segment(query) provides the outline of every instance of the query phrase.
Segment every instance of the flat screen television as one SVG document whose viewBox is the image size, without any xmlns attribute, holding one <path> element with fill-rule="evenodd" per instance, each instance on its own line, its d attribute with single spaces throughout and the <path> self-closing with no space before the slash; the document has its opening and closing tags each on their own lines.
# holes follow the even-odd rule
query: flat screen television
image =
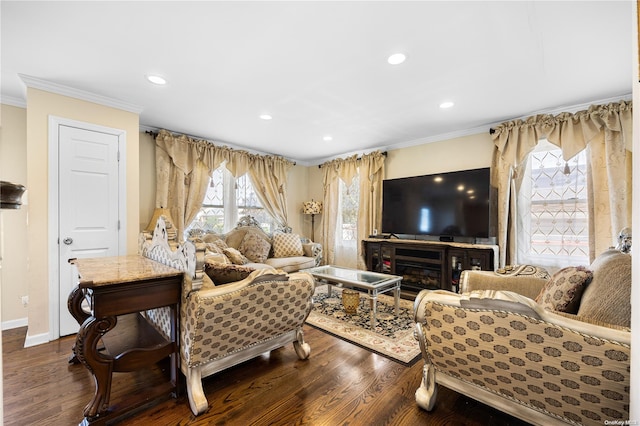
<svg viewBox="0 0 640 426">
<path fill-rule="evenodd" d="M 385 180 L 383 184 L 382 233 L 435 239 L 443 241 L 475 242 L 475 238 L 488 238 L 490 230 L 490 168 L 477 169 Z"/>
</svg>

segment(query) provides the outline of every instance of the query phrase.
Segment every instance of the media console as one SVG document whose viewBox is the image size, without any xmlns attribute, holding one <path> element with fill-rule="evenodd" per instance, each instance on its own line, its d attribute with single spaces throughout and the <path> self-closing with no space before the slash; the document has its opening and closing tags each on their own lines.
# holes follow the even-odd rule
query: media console
<svg viewBox="0 0 640 426">
<path fill-rule="evenodd" d="M 367 266 L 367 270 L 403 276 L 401 289 L 403 296 L 414 297 L 423 289 L 444 289 L 457 292 L 459 288 L 458 283 L 461 271 L 467 269 L 494 270 L 498 269 L 498 245 L 492 245 L 416 240 L 368 238 L 362 241 Z"/>
</svg>

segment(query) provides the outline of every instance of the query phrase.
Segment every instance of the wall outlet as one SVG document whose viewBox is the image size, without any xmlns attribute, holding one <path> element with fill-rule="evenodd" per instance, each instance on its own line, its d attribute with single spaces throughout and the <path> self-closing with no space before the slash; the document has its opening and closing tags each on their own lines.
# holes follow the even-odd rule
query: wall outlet
<svg viewBox="0 0 640 426">
<path fill-rule="evenodd" d="M 23 306 L 27 306 L 29 302 L 29 296 L 22 296 L 21 300 L 23 305 Z"/>
</svg>

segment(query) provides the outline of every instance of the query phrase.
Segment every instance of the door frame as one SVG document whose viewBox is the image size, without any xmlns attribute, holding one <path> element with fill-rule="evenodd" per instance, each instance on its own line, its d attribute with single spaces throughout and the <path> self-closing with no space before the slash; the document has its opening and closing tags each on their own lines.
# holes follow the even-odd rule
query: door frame
<svg viewBox="0 0 640 426">
<path fill-rule="evenodd" d="M 118 249 L 120 254 L 126 253 L 126 194 L 126 131 L 122 129 L 111 128 L 95 124 L 50 115 L 48 119 L 48 241 L 49 263 L 48 267 L 49 271 L 49 341 L 55 340 L 60 337 L 60 298 L 66 296 L 60 295 L 59 286 L 60 275 L 59 266 L 60 262 L 59 251 L 59 126 L 65 126 L 115 135 L 118 139 L 119 162 L 118 173 L 118 201 L 119 205 L 118 218 L 120 222 L 118 241 Z"/>
</svg>

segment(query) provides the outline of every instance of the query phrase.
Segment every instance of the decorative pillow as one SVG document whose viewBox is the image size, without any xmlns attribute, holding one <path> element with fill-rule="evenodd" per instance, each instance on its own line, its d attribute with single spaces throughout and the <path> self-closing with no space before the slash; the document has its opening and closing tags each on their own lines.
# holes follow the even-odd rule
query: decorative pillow
<svg viewBox="0 0 640 426">
<path fill-rule="evenodd" d="M 581 299 L 578 315 L 593 321 L 617 325 L 624 327 L 631 327 L 631 296 L 632 274 L 632 261 L 631 256 L 616 250 L 607 250 L 596 257 L 590 267 L 594 274 L 594 278 L 585 291 Z"/>
<path fill-rule="evenodd" d="M 591 281 L 594 273 L 582 266 L 578 267 L 565 267 L 554 274 L 549 280 L 535 299 L 544 309 L 575 314 L 578 310 L 582 294 L 585 288 Z"/>
<path fill-rule="evenodd" d="M 249 261 L 242 253 L 236 249 L 230 247 L 226 247 L 228 248 L 223 249 L 224 254 L 230 259 L 233 264 L 239 265 L 243 265 L 250 262 Z"/>
<path fill-rule="evenodd" d="M 206 252 L 209 253 L 209 252 L 214 253 L 218 253 L 222 254 L 223 252 L 219 245 L 211 242 L 209 243 L 205 243 Z"/>
<path fill-rule="evenodd" d="M 227 258 L 227 257 L 224 253 L 220 252 L 221 253 L 207 251 L 205 254 L 204 258 L 204 262 L 206 263 L 229 264 L 233 263 Z"/>
<path fill-rule="evenodd" d="M 255 270 L 249 266 L 228 264 L 229 265 L 217 264 L 209 264 L 205 263 L 203 267 L 205 273 L 215 285 L 225 284 L 242 280 L 248 276 Z"/>
<path fill-rule="evenodd" d="M 255 233 L 247 232 L 244 237 L 238 249 L 246 257 L 252 262 L 257 263 L 264 263 L 268 257 L 269 252 L 271 248 L 271 244 L 267 241 L 256 234 Z"/>
<path fill-rule="evenodd" d="M 273 237 L 273 247 L 274 257 L 278 258 L 287 257 L 303 256 L 303 250 L 302 243 L 298 234 L 276 233 Z"/>
<path fill-rule="evenodd" d="M 548 272 L 545 268 L 537 266 L 524 264 L 526 265 L 508 265 L 503 268 L 496 269 L 496 273 L 501 275 L 518 276 L 529 276 L 533 277 L 547 280 L 551 278 L 550 274 Z"/>
<path fill-rule="evenodd" d="M 218 239 L 212 242 L 214 244 L 222 250 L 223 250 L 228 247 L 227 243 L 222 239 Z"/>
</svg>

